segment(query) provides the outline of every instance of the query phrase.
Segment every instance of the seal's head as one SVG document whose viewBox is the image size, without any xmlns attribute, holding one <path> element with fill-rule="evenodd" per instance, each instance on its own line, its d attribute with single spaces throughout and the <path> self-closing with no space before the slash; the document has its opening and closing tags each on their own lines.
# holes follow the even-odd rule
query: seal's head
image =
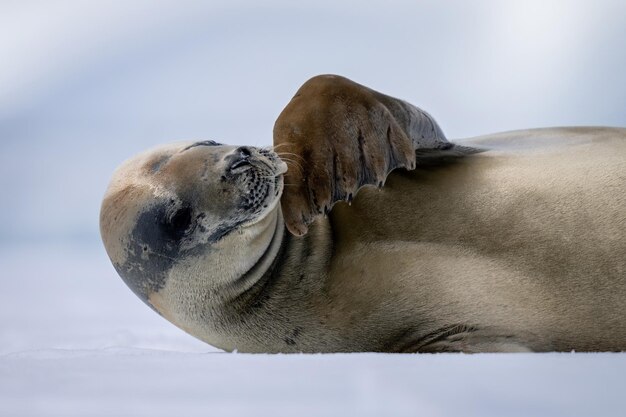
<svg viewBox="0 0 626 417">
<path fill-rule="evenodd" d="M 287 166 L 271 150 L 223 145 L 210 141 L 171 144 L 152 149 L 127 161 L 116 170 L 103 200 L 100 217 L 101 235 L 111 261 L 128 286 L 145 302 L 171 321 L 189 331 L 200 304 L 215 296 L 226 297 L 240 290 L 234 285 L 248 285 L 242 277 L 251 274 L 264 259 L 276 240 L 282 238 L 282 219 L 279 202 L 283 186 L 282 178 Z"/>
</svg>

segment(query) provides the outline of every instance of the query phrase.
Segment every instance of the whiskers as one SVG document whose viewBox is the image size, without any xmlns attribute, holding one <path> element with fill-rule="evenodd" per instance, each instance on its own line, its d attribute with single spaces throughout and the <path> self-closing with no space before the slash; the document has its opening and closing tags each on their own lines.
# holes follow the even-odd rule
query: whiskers
<svg viewBox="0 0 626 417">
<path fill-rule="evenodd" d="M 291 145 L 289 144 L 278 144 L 278 145 L 259 148 L 261 153 L 267 157 L 271 157 L 272 153 L 277 156 L 289 166 L 296 167 L 303 175 L 304 171 L 303 164 L 305 160 L 299 155 L 295 153 L 283 151 L 279 151 L 279 148 Z"/>
<path fill-rule="evenodd" d="M 304 162 L 304 158 L 297 154 L 289 152 L 276 152 L 277 155 L 282 158 L 285 157 L 296 158 L 300 160 L 302 162 Z"/>
<path fill-rule="evenodd" d="M 286 143 L 282 143 L 282 144 L 275 145 L 271 145 L 263 148 L 262 149 L 268 150 L 276 152 L 278 148 L 291 145 L 291 144 Z"/>
<path fill-rule="evenodd" d="M 302 162 L 304 162 L 304 159 L 300 156 L 296 154 L 285 152 L 277 152 L 276 154 L 286 163 L 299 169 L 301 174 L 304 174 L 305 171 L 301 163 Z M 299 161 L 294 158 L 297 158 L 301 161 Z"/>
</svg>

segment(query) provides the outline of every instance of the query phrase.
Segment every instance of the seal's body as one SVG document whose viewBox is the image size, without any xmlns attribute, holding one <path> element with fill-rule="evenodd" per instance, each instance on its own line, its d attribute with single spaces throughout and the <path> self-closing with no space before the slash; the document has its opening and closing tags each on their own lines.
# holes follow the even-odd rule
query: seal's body
<svg viewBox="0 0 626 417">
<path fill-rule="evenodd" d="M 370 326 L 359 334 L 375 334 L 371 329 L 382 328 L 378 349 L 492 351 L 525 349 L 538 350 L 622 350 L 626 348 L 626 324 L 623 319 L 626 309 L 626 129 L 550 129 L 516 132 L 472 140 L 472 144 L 495 149 L 450 163 L 391 174 L 383 190 L 364 189 L 350 206 L 342 204 L 331 212 L 332 241 L 341 249 L 333 254 L 328 291 L 332 305 L 365 307 L 351 316 L 336 315 L 346 320 L 340 327 L 347 329 Z M 463 334 L 442 337 L 453 326 Z M 385 341 L 383 334 L 395 336 Z"/>
<path fill-rule="evenodd" d="M 153 150 L 126 163 L 117 173 L 102 205 L 101 230 L 110 258 L 129 286 L 156 311 L 189 333 L 217 347 L 245 352 L 338 352 L 361 351 L 408 352 L 462 351 L 467 352 L 575 350 L 626 350 L 626 160 L 626 129 L 594 128 L 556 128 L 503 133 L 459 142 L 461 146 L 436 145 L 416 150 L 415 160 L 406 159 L 403 166 L 413 170 L 397 169 L 388 175 L 358 175 L 354 187 L 372 183 L 376 186 L 350 189 L 346 153 L 334 147 L 333 178 L 347 190 L 345 203 L 337 185 L 326 185 L 315 172 L 321 164 L 307 166 L 307 150 L 283 155 L 291 170 L 305 170 L 304 183 L 309 185 L 306 203 L 326 216 L 294 215 L 285 224 L 279 198 L 292 184 L 284 163 L 272 151 L 204 142 L 179 144 Z M 368 133 L 358 130 L 358 149 L 368 151 Z M 354 159 L 365 168 L 373 159 L 365 151 Z M 329 203 L 320 204 L 320 187 L 331 190 Z M 393 170 L 399 159 L 388 157 L 384 162 Z M 433 131 L 439 139 L 440 130 L 432 121 Z M 387 139 L 395 128 L 387 127 Z"/>
</svg>

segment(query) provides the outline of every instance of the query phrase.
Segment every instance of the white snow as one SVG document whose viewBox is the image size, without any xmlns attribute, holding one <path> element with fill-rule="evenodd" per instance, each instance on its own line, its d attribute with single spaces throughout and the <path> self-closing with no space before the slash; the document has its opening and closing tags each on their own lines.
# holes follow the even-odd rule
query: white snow
<svg viewBox="0 0 626 417">
<path fill-rule="evenodd" d="M 45 350 L 4 356 L 0 360 L 0 416 L 101 416 L 124 415 L 169 416 L 243 415 L 266 416 L 446 416 L 622 416 L 626 356 L 618 354 L 410 355 L 361 354 L 313 355 L 250 355 L 219 353 L 183 353 L 142 349 L 113 348 L 100 350 Z"/>
<path fill-rule="evenodd" d="M 129 415 L 166 416 L 380 416 L 623 416 L 624 377 L 626 370 L 626 356 L 618 354 L 405 355 L 363 354 L 309 355 L 252 355 L 217 353 L 185 353 L 142 349 L 113 348 L 100 350 L 45 350 L 4 356 L 0 360 L 0 416 L 110 416 Z"/>
</svg>

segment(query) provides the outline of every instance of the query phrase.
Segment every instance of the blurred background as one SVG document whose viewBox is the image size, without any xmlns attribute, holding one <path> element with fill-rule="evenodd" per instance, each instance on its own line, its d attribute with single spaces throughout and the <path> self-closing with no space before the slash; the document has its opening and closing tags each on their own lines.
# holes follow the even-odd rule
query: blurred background
<svg viewBox="0 0 626 417">
<path fill-rule="evenodd" d="M 0 2 L 0 187 L 3 193 L 0 213 L 0 353 L 50 348 L 85 349 L 126 346 L 192 351 L 212 350 L 170 325 L 140 302 L 116 275 L 99 240 L 98 215 L 100 202 L 111 174 L 123 160 L 148 147 L 175 140 L 210 139 L 234 144 L 271 145 L 273 121 L 301 84 L 313 75 L 334 72 L 424 108 L 436 118 L 450 139 L 523 128 L 571 125 L 626 126 L 626 4 L 623 0 L 427 1 L 232 1 L 5 1 Z"/>
</svg>

